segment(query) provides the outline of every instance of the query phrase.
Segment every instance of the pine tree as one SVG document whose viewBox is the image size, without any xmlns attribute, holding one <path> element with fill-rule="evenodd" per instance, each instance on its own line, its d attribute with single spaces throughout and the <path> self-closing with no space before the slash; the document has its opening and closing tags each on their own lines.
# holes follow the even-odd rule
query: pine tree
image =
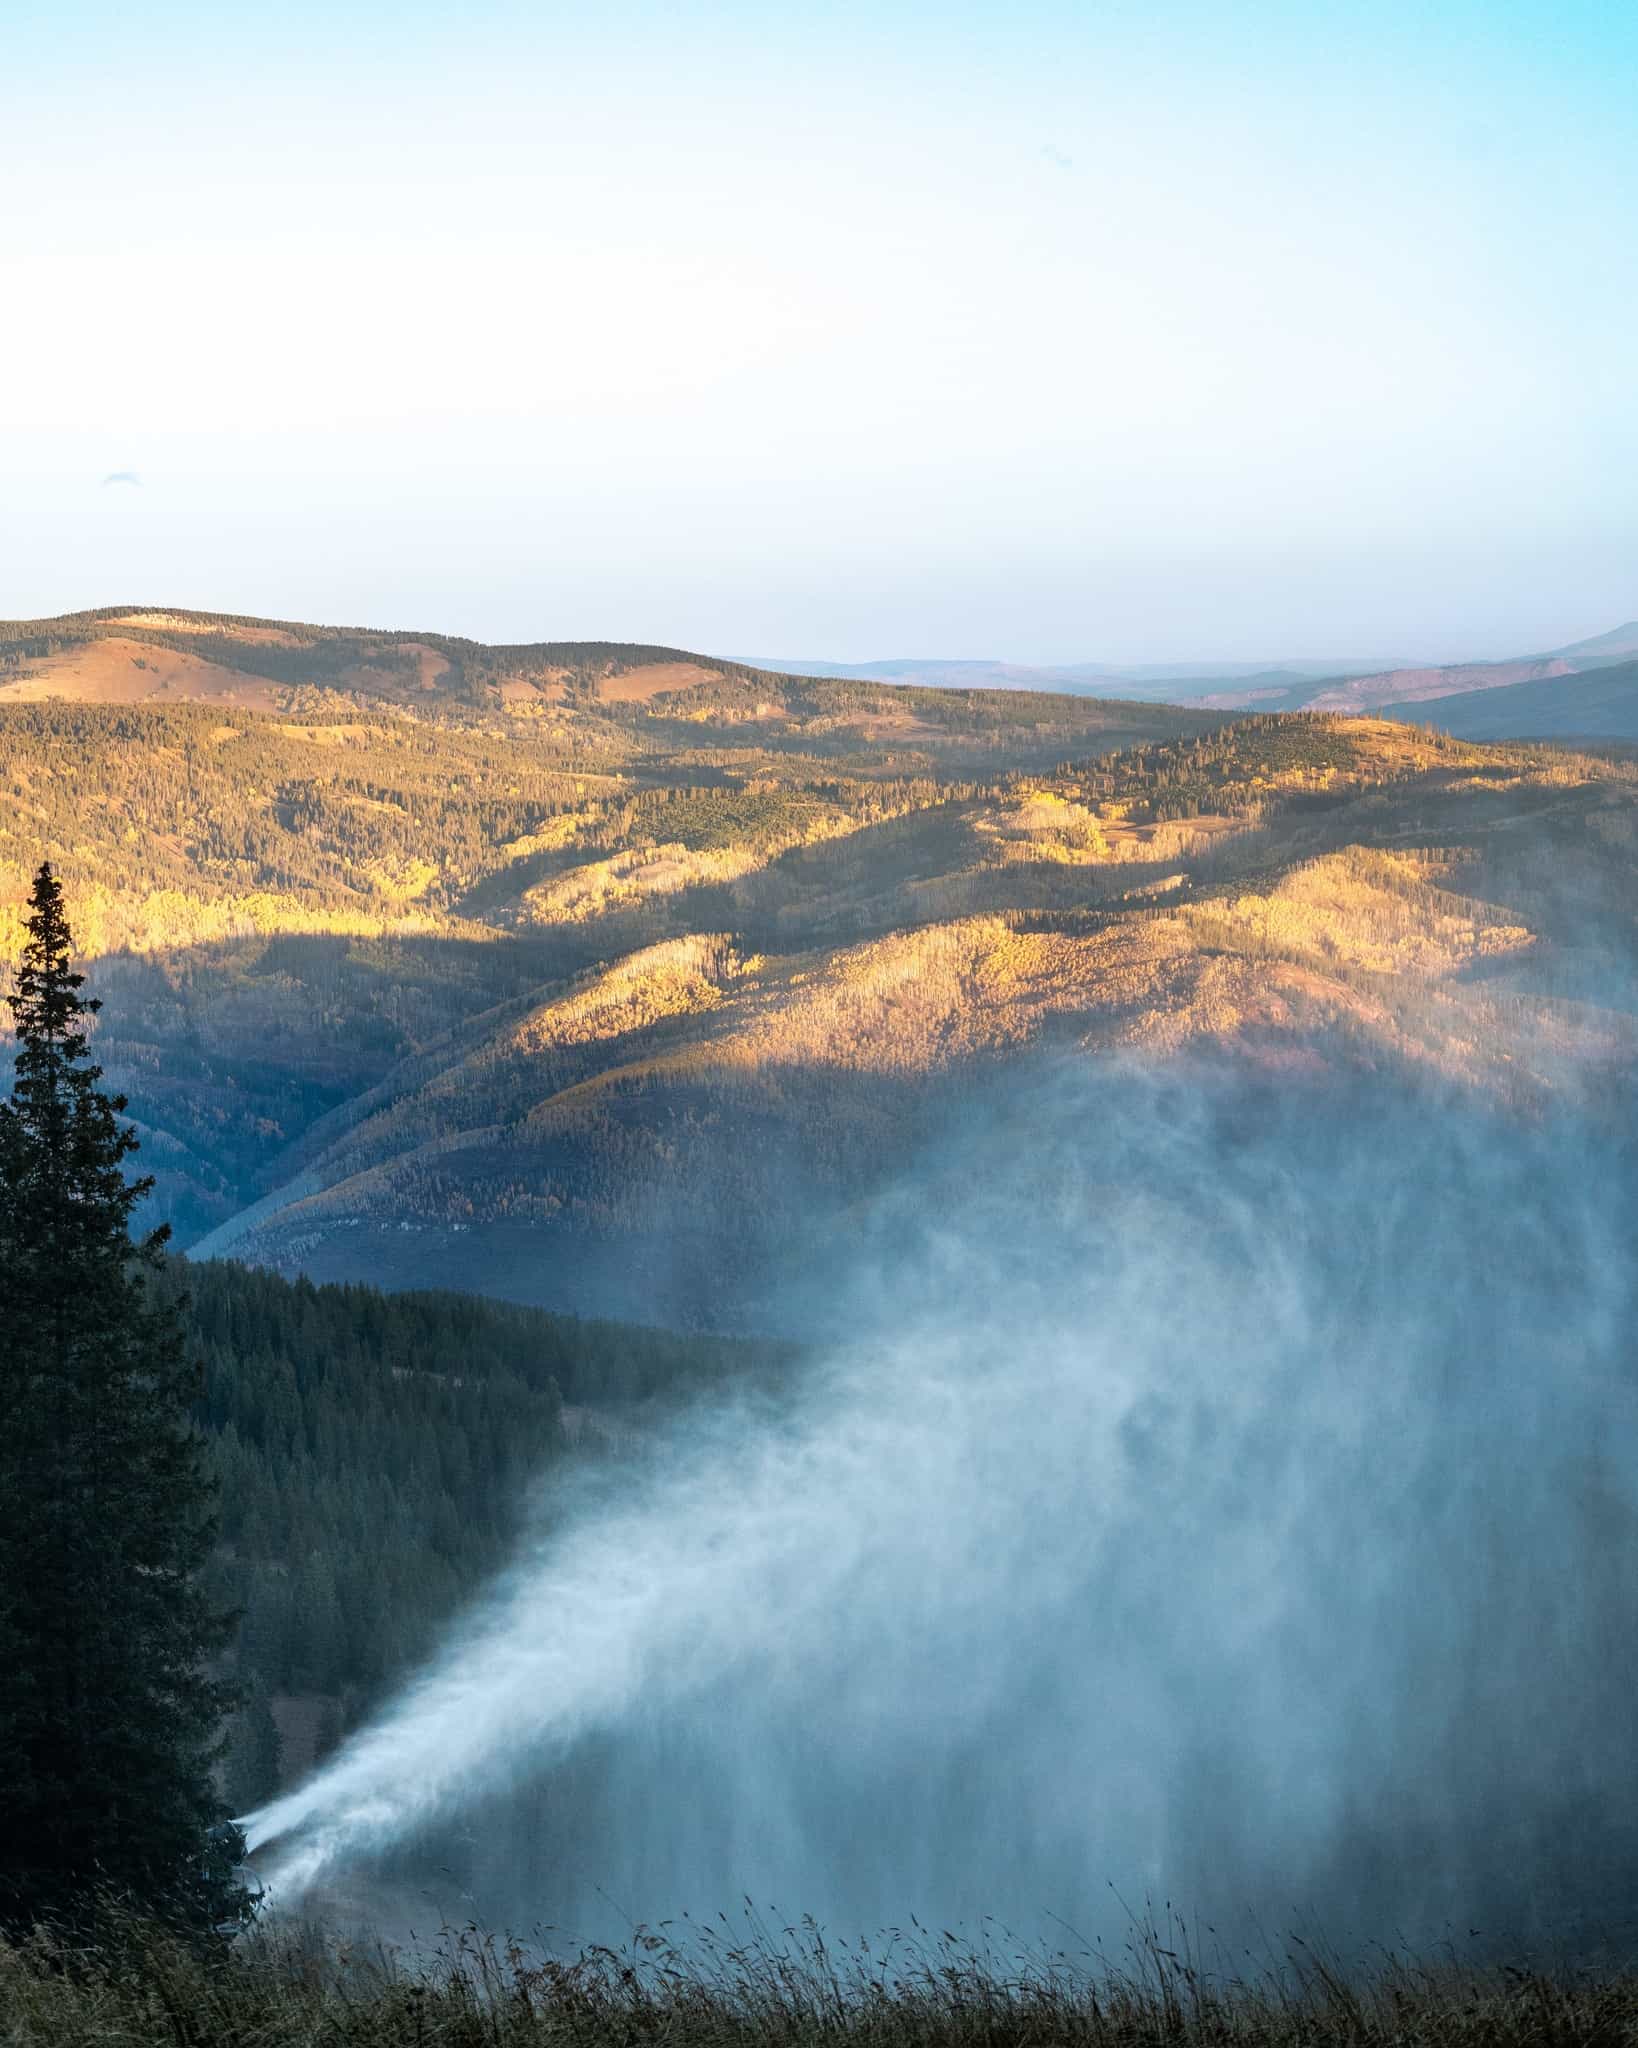
<svg viewBox="0 0 1638 2048">
<path fill-rule="evenodd" d="M 226 1778 L 227 1795 L 236 1813 L 247 1814 L 273 1797 L 279 1788 L 282 1772 L 282 1741 L 267 1693 L 258 1685 L 251 1691 L 232 1721 Z"/>
<path fill-rule="evenodd" d="M 162 1227 L 133 1244 L 129 1223 L 152 1181 L 126 1179 L 123 1166 L 137 1139 L 119 1120 L 126 1101 L 98 1090 L 101 1070 L 87 1059 L 86 1022 L 99 1005 L 80 996 L 59 883 L 46 863 L 35 879 L 25 949 L 10 1002 L 18 1045 L 12 1101 L 0 1105 L 0 1923 L 25 1924 L 47 1915 L 79 1919 L 108 1892 L 216 1923 L 242 1909 L 213 1826 L 223 1818 L 211 1781 L 229 1692 L 207 1673 L 230 1623 L 211 1611 L 198 1577 L 211 1547 L 213 1492 L 187 1412 L 195 1388 L 174 1293 L 154 1287 L 168 1233 Z"/>
<path fill-rule="evenodd" d="M 330 1697 L 322 1702 L 315 1728 L 313 1761 L 315 1765 L 323 1762 L 339 1748 L 344 1735 L 344 1720 L 340 1699 Z"/>
</svg>

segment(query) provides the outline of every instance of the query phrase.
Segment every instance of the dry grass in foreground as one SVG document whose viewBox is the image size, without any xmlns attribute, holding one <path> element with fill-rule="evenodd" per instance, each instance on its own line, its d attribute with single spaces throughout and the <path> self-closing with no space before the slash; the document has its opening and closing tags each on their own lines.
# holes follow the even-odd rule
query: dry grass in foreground
<svg viewBox="0 0 1638 2048">
<path fill-rule="evenodd" d="M 1452 1958 L 1421 1964 L 1384 1956 L 1369 1973 L 1352 1975 L 1299 1941 L 1257 1978 L 1217 1974 L 1196 1961 L 1181 1930 L 1148 1928 L 1128 1945 L 1123 1963 L 1042 1952 L 1015 1956 L 1008 1945 L 975 1947 L 913 1927 L 875 1945 L 833 1948 L 812 1925 L 730 1940 L 725 1921 L 716 1936 L 696 1929 L 686 1954 L 661 1936 L 639 1933 L 625 1951 L 592 1948 L 570 1963 L 539 1960 L 521 1947 L 451 1929 L 425 1954 L 367 1954 L 308 1933 L 257 1931 L 230 1954 L 201 1955 L 150 1929 L 124 1927 L 107 1949 L 90 1951 L 43 1937 L 0 1948 L 0 2042 L 92 2048 L 243 2044 L 243 2048 L 395 2048 L 402 2043 L 500 2048 L 540 2043 L 637 2044 L 859 2043 L 859 2048 L 1002 2048 L 1006 2043 L 1169 2044 L 1438 2044 L 1613 2044 L 1638 2041 L 1638 1972 L 1463 1968 Z"/>
</svg>

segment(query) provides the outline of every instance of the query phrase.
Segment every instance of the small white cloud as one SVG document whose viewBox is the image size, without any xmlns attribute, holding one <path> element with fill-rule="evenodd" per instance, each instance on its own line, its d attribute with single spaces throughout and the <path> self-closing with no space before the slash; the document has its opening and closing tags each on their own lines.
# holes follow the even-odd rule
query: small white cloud
<svg viewBox="0 0 1638 2048">
<path fill-rule="evenodd" d="M 102 480 L 102 488 L 118 486 L 141 487 L 142 481 L 140 475 L 132 470 L 118 470 L 105 475 Z"/>
<path fill-rule="evenodd" d="M 1052 143 L 1048 143 L 1042 146 L 1041 153 L 1044 159 L 1056 169 L 1067 171 L 1073 167 L 1073 158 Z"/>
</svg>

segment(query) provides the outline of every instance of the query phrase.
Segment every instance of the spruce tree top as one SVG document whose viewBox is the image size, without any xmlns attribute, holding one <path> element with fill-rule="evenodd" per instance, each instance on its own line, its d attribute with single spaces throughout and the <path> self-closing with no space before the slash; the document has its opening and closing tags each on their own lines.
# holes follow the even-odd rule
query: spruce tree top
<svg viewBox="0 0 1638 2048">
<path fill-rule="evenodd" d="M 43 1036 L 72 1037 L 76 1018 L 100 1009 L 98 1000 L 80 998 L 77 993 L 85 977 L 69 968 L 71 937 L 63 907 L 61 887 L 49 861 L 44 861 L 35 876 L 30 899 L 31 914 L 24 925 L 29 935 L 17 974 L 16 990 L 8 999 L 21 1035 L 29 1027 Z M 82 1034 L 77 1043 L 83 1052 Z"/>
<path fill-rule="evenodd" d="M 127 1183 L 120 1164 L 138 1146 L 134 1130 L 116 1123 L 128 1104 L 124 1095 L 109 1097 L 97 1088 L 103 1069 L 87 1060 L 86 1020 L 101 1010 L 100 1000 L 80 996 L 85 977 L 72 967 L 72 941 L 59 882 L 48 860 L 35 875 L 25 929 L 28 935 L 9 1002 L 18 1044 L 10 1116 L 15 1120 L 8 1155 L 12 1172 L 33 1183 L 29 1193 L 56 1206 L 67 1196 L 78 1205 L 90 1200 L 106 1226 L 122 1234 L 133 1209 L 153 1188 L 152 1176 Z M 169 1239 L 169 1226 L 162 1225 L 143 1241 L 139 1251 L 151 1257 Z"/>
</svg>

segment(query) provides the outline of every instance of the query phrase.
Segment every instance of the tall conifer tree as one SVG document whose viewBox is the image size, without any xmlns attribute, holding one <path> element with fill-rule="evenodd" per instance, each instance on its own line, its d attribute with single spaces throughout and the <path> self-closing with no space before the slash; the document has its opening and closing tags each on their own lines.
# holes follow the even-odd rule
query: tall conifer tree
<svg viewBox="0 0 1638 2048">
<path fill-rule="evenodd" d="M 206 1670 L 229 1625 L 210 1611 L 197 1577 L 212 1542 L 213 1492 L 187 1412 L 193 1388 L 178 1309 L 151 1286 L 168 1233 L 163 1227 L 133 1243 L 130 1219 L 152 1180 L 125 1178 L 124 1163 L 137 1141 L 87 1055 L 85 1023 L 99 1005 L 80 996 L 59 883 L 46 863 L 34 881 L 26 947 L 10 1001 L 18 1044 L 12 1101 L 0 1107 L 0 1921 L 22 1924 L 47 1915 L 76 1917 L 106 1891 L 217 1922 L 238 1908 L 214 1824 L 221 1819 L 211 1774 L 228 1693 Z"/>
</svg>

